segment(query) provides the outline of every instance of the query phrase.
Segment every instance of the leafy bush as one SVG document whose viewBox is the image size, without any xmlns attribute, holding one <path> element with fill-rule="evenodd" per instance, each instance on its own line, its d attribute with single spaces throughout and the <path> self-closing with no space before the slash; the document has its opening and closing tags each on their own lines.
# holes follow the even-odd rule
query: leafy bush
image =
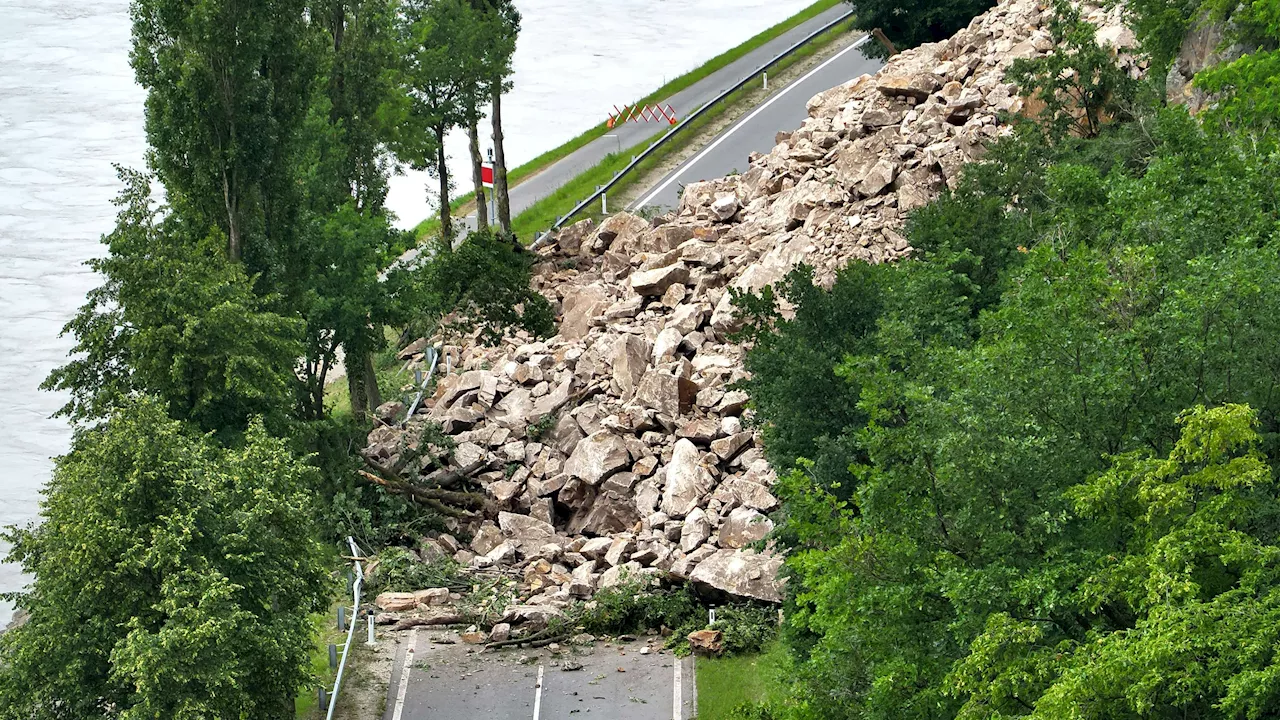
<svg viewBox="0 0 1280 720">
<path fill-rule="evenodd" d="M 455 249 L 438 246 L 430 259 L 417 268 L 393 272 L 388 278 L 388 286 L 413 318 L 409 334 L 414 337 L 430 336 L 439 331 L 464 334 L 478 330 L 481 342 L 497 344 L 508 330 L 521 329 L 537 337 L 546 337 L 555 332 L 555 313 L 549 301 L 529 286 L 535 256 L 520 248 L 513 239 L 487 231 L 473 232 Z"/>
<path fill-rule="evenodd" d="M 673 589 L 650 590 L 635 582 L 625 582 L 620 585 L 597 592 L 580 622 L 587 632 L 614 635 L 639 632 L 664 626 L 674 631 L 689 626 L 696 630 L 699 623 L 705 623 L 706 613 L 687 584 Z"/>
<path fill-rule="evenodd" d="M 422 561 L 412 550 L 404 547 L 393 546 L 385 549 L 378 554 L 378 563 L 369 580 L 369 587 L 372 592 L 392 591 L 405 592 L 437 587 L 459 588 L 468 587 L 457 563 L 450 558 L 441 558 L 427 562 Z"/>
<path fill-rule="evenodd" d="M 729 654 L 758 652 L 778 635 L 778 616 L 776 607 L 753 605 L 729 605 L 717 609 L 715 622 L 709 627 L 723 632 L 724 653 Z"/>
<path fill-rule="evenodd" d="M 881 28 L 899 51 L 925 43 L 945 40 L 969 23 L 971 19 L 995 5 L 994 0 L 847 0 L 856 15 L 859 27 L 868 29 Z M 869 43 L 864 52 L 885 57 L 888 51 L 877 43 Z"/>
</svg>

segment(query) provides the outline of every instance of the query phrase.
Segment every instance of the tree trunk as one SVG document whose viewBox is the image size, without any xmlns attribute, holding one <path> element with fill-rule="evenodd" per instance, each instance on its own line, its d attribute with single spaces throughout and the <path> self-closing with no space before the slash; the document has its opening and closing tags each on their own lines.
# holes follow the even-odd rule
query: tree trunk
<svg viewBox="0 0 1280 720">
<path fill-rule="evenodd" d="M 472 160 L 472 170 L 476 207 L 477 229 L 482 230 L 488 229 L 488 214 L 482 176 L 482 160 L 478 132 L 478 121 L 473 121 L 469 127 L 470 152 Z"/>
<path fill-rule="evenodd" d="M 378 384 L 373 361 L 373 353 L 365 353 L 362 371 L 364 376 L 365 394 L 368 408 L 371 412 L 383 403 Z M 380 326 L 374 326 L 380 333 L 381 331 Z"/>
<path fill-rule="evenodd" d="M 438 126 L 435 130 L 437 142 L 437 157 L 436 162 L 439 181 L 439 192 L 441 236 L 447 248 L 452 249 L 453 245 L 453 234 L 451 222 L 451 213 L 449 193 L 449 180 L 445 149 L 445 128 Z"/>
<path fill-rule="evenodd" d="M 232 263 L 239 263 L 242 257 L 241 236 L 239 222 L 239 216 L 238 199 L 234 197 L 234 193 L 226 170 L 223 169 L 223 180 L 224 202 L 228 218 L 228 257 Z"/>
<path fill-rule="evenodd" d="M 350 404 L 352 413 L 357 422 L 362 423 L 366 421 L 370 403 L 366 392 L 367 384 L 363 371 L 364 362 L 360 353 L 351 348 L 346 348 L 345 363 Z"/>
<path fill-rule="evenodd" d="M 494 144 L 494 186 L 493 191 L 496 202 L 497 222 L 505 232 L 511 232 L 511 217 L 510 204 L 501 120 L 501 108 L 502 82 L 494 83 L 494 88 L 492 92 L 492 111 L 491 115 L 493 132 L 492 137 Z"/>
</svg>

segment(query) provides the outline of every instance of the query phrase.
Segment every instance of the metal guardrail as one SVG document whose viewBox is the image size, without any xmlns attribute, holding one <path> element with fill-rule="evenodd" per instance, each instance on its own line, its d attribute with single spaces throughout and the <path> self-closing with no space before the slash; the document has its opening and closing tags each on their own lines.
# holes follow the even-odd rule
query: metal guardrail
<svg viewBox="0 0 1280 720">
<path fill-rule="evenodd" d="M 358 624 L 358 614 L 361 603 L 361 593 L 363 588 L 364 576 L 363 569 L 359 559 L 362 556 L 352 537 L 347 537 L 352 554 L 355 571 L 352 594 L 353 598 L 353 603 L 351 615 L 349 619 L 347 636 L 333 686 L 328 699 L 328 708 L 325 720 L 332 720 L 338 700 L 356 625 Z"/>
<path fill-rule="evenodd" d="M 555 222 L 549 230 L 535 240 L 530 249 L 535 249 L 545 244 L 564 223 L 597 200 L 617 183 L 624 176 L 688 125 L 696 120 L 711 108 L 742 88 L 748 83 L 777 63 L 807 45 L 815 39 L 852 18 L 855 14 L 851 11 L 830 22 L 789 47 L 779 54 L 758 67 L 735 84 L 704 104 L 654 142 L 632 160 L 606 183 Z"/>
<path fill-rule="evenodd" d="M 405 419 L 401 424 L 402 426 L 408 422 L 409 418 L 412 418 L 422 400 L 427 388 L 429 387 L 437 368 L 440 357 L 443 351 L 443 346 L 428 348 L 431 355 L 430 367 L 425 379 L 421 382 L 416 396 L 408 410 Z"/>
</svg>

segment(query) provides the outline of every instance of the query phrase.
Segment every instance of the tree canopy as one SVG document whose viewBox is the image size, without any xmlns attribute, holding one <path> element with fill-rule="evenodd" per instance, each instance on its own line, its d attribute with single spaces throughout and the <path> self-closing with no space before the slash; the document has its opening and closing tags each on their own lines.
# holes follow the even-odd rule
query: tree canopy
<svg viewBox="0 0 1280 720">
<path fill-rule="evenodd" d="M 29 591 L 15 598 L 30 619 L 0 637 L 0 718 L 293 718 L 293 698 L 307 678 L 303 668 L 311 647 L 311 614 L 326 606 L 331 584 L 310 525 L 312 471 L 257 421 L 250 424 L 241 448 L 227 449 L 170 418 L 162 402 L 143 396 L 120 403 L 106 423 L 77 432 L 70 452 L 57 460 L 54 478 L 45 491 L 41 525 L 9 532 L 10 557 L 36 578 Z"/>
<path fill-rule="evenodd" d="M 1149 100 L 1155 93 L 1135 88 L 1120 111 L 1081 112 L 1117 98 L 1122 80 L 1107 81 L 1081 21 L 1063 12 L 1058 56 L 1014 67 L 1022 84 L 1062 103 L 994 145 L 984 162 L 968 167 L 959 186 L 911 215 L 906 229 L 916 253 L 895 265 L 851 264 L 825 289 L 802 267 L 773 289 L 735 298 L 745 323 L 749 389 L 783 501 L 772 540 L 788 551 L 786 640 L 793 662 L 789 700 L 765 713 L 784 718 L 1262 718 L 1280 712 L 1274 645 L 1280 505 L 1274 470 L 1280 462 L 1280 398 L 1274 391 L 1280 335 L 1280 195 L 1268 103 L 1241 100 L 1260 87 L 1236 86 L 1201 120 Z M 782 298 L 795 314 L 779 313 Z"/>
</svg>

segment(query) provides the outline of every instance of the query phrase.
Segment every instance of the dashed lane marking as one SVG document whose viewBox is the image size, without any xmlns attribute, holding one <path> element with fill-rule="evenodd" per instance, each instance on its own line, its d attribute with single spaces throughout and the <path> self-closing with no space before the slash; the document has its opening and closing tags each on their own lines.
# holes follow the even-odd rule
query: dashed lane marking
<svg viewBox="0 0 1280 720">
<path fill-rule="evenodd" d="M 533 713 L 533 720 L 540 720 L 540 711 L 543 686 L 544 666 L 539 664 L 535 693 L 535 697 Z"/>
<path fill-rule="evenodd" d="M 400 677 L 400 681 L 392 720 L 402 720 L 408 685 L 409 676 L 415 654 L 417 638 L 417 627 L 410 630 Z"/>
</svg>

